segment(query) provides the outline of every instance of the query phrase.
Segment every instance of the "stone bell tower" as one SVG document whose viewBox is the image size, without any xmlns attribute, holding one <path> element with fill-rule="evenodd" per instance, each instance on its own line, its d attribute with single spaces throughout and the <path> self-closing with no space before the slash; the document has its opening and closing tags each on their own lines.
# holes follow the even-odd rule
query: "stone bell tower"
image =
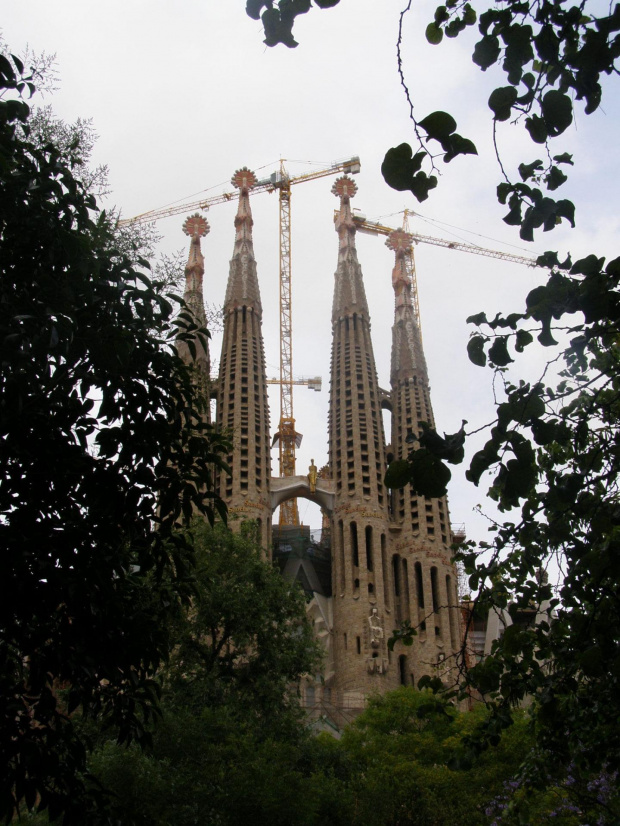
<svg viewBox="0 0 620 826">
<path fill-rule="evenodd" d="M 412 647 L 396 646 L 393 654 L 398 660 L 399 682 L 410 685 L 425 674 L 445 677 L 447 670 L 454 665 L 454 654 L 460 646 L 460 615 L 458 603 L 456 571 L 450 561 L 452 554 L 450 546 L 454 540 L 451 532 L 447 497 L 432 498 L 417 496 L 410 487 L 392 491 L 390 559 L 391 589 L 389 602 L 396 625 L 408 620 L 418 630 Z M 422 431 L 422 422 L 435 426 L 430 397 L 429 381 L 420 332 L 412 301 L 412 282 L 406 266 L 406 259 L 412 260 L 412 237 L 403 231 L 391 232 L 386 244 L 395 254 L 392 282 L 395 294 L 395 312 L 392 333 L 391 369 L 392 449 L 395 459 L 405 459 Z"/>
<path fill-rule="evenodd" d="M 412 299 L 412 281 L 405 262 L 411 257 L 412 237 L 401 231 L 392 233 L 386 244 L 396 253 L 392 279 L 395 296 L 395 312 L 392 339 L 390 392 L 379 388 L 370 333 L 370 316 L 355 245 L 356 227 L 349 204 L 357 189 L 353 180 L 343 176 L 334 184 L 333 191 L 341 200 L 336 226 L 339 242 L 332 315 L 332 352 L 329 421 L 329 462 L 334 494 L 332 529 L 333 672 L 331 700 L 344 711 L 356 712 L 370 695 L 413 684 L 426 674 L 446 679 L 461 641 L 456 572 L 450 561 L 452 538 L 446 497 L 432 499 L 418 496 L 408 488 L 390 492 L 384 485 L 387 452 L 380 409 L 387 408 L 392 412 L 392 443 L 389 448 L 395 458 L 406 458 L 425 422 L 434 427 L 427 369 Z M 398 643 L 391 653 L 386 644 L 393 630 L 406 620 L 418 631 L 410 648 Z"/>
<path fill-rule="evenodd" d="M 271 525 L 271 511 L 269 492 L 271 470 L 269 430 L 269 415 L 262 329 L 262 309 L 252 237 L 253 222 L 249 194 L 257 182 L 254 173 L 244 167 L 233 175 L 232 183 L 240 192 L 235 224 L 236 234 L 224 305 L 224 326 L 218 387 L 217 412 L 218 425 L 229 432 L 233 441 L 233 450 L 228 459 L 232 475 L 220 475 L 220 494 L 229 506 L 230 524 L 234 528 L 235 518 L 257 520 L 263 548 L 270 547 Z"/>
<path fill-rule="evenodd" d="M 383 484 L 386 467 L 386 452 L 381 409 L 381 400 L 370 333 L 370 317 L 355 242 L 356 229 L 349 203 L 358 190 L 353 180 L 345 176 L 338 179 L 331 190 L 340 200 L 340 210 L 336 225 L 339 241 L 338 261 L 335 277 L 332 317 L 332 349 L 329 415 L 329 463 L 334 486 L 332 545 L 333 642 L 336 702 L 350 708 L 360 705 L 367 694 L 397 687 L 397 682 L 389 666 L 386 629 L 386 597 L 389 588 L 388 561 L 389 493 Z"/>
<path fill-rule="evenodd" d="M 185 279 L 184 300 L 192 322 L 200 328 L 206 328 L 206 320 L 203 293 L 204 259 L 201 249 L 200 239 L 208 234 L 210 229 L 208 223 L 204 217 L 196 213 L 188 217 L 183 224 L 183 232 L 191 238 L 188 261 L 185 267 Z M 210 370 L 210 361 L 208 345 L 208 338 L 193 336 L 193 353 L 187 341 L 177 340 L 176 348 L 179 355 L 187 365 L 193 365 L 195 380 L 207 394 L 208 389 Z M 210 410 L 207 403 L 205 410 L 205 418 L 210 421 Z M 191 320 L 186 318 L 185 323 Z"/>
</svg>

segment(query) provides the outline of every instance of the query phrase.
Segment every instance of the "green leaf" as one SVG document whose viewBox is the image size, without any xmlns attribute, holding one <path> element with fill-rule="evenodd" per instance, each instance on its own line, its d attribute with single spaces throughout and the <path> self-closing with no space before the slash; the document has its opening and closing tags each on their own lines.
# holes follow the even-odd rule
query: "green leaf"
<svg viewBox="0 0 620 826">
<path fill-rule="evenodd" d="M 522 222 L 522 204 L 520 199 L 517 194 L 513 193 L 509 200 L 510 211 L 503 219 L 504 222 L 512 226 L 519 226 Z"/>
<path fill-rule="evenodd" d="M 470 4 L 466 3 L 464 8 L 464 12 L 463 19 L 467 26 L 474 25 L 477 20 L 477 16 L 476 12 Z"/>
<path fill-rule="evenodd" d="M 433 455 L 440 459 L 445 460 L 453 464 L 458 464 L 464 459 L 464 451 L 465 433 L 464 426 L 467 422 L 463 421 L 463 424 L 458 432 L 454 434 L 446 434 L 442 437 L 432 428 L 426 423 L 422 423 L 423 432 L 419 440 L 421 446 L 428 449 Z"/>
<path fill-rule="evenodd" d="M 443 36 L 443 30 L 434 22 L 430 22 L 427 27 L 425 34 L 428 42 L 433 45 L 437 45 L 442 42 Z"/>
<path fill-rule="evenodd" d="M 434 15 L 434 19 L 436 24 L 440 24 L 449 20 L 450 15 L 445 5 L 441 5 L 436 8 Z"/>
<path fill-rule="evenodd" d="M 500 55 L 501 51 L 499 40 L 495 35 L 485 35 L 475 46 L 472 58 L 473 62 L 479 66 L 484 71 L 492 65 L 496 63 Z"/>
<path fill-rule="evenodd" d="M 560 41 L 553 29 L 553 25 L 544 25 L 533 40 L 539 57 L 544 63 L 558 61 Z"/>
<path fill-rule="evenodd" d="M 543 144 L 546 142 L 548 135 L 547 127 L 544 119 L 537 115 L 533 115 L 525 119 L 525 126 L 530 135 L 531 139 L 536 143 Z"/>
<path fill-rule="evenodd" d="M 389 149 L 385 156 L 381 169 L 384 178 L 387 184 L 392 188 L 399 191 L 412 190 L 420 186 L 414 176 L 419 172 L 425 153 L 419 151 L 414 157 L 410 144 L 403 143 L 396 147 Z"/>
<path fill-rule="evenodd" d="M 553 191 L 563 184 L 567 179 L 567 175 L 562 172 L 557 166 L 552 166 L 546 178 L 546 183 L 549 190 Z"/>
<path fill-rule="evenodd" d="M 620 257 L 618 257 L 609 262 L 605 268 L 605 272 L 610 276 L 616 278 L 620 277 Z"/>
<path fill-rule="evenodd" d="M 472 458 L 469 468 L 466 473 L 466 478 L 477 486 L 483 473 L 499 461 L 498 449 L 494 440 L 489 440 L 481 451 L 478 451 Z"/>
<path fill-rule="evenodd" d="M 437 498 L 445 495 L 447 491 L 447 485 L 451 477 L 451 472 L 444 463 L 425 448 L 419 448 L 410 455 L 409 459 L 411 467 L 411 488 L 420 496 L 426 496 L 432 498 Z"/>
<path fill-rule="evenodd" d="M 537 172 L 543 170 L 543 161 L 539 159 L 529 164 L 519 164 L 518 170 L 522 180 L 525 181 L 529 179 L 534 177 Z"/>
<path fill-rule="evenodd" d="M 421 171 L 416 174 L 411 182 L 410 189 L 420 203 L 428 198 L 429 191 L 437 186 L 437 178 L 434 176 L 430 176 Z"/>
<path fill-rule="evenodd" d="M 559 266 L 559 261 L 557 252 L 547 251 L 539 256 L 536 261 L 538 267 L 551 268 Z"/>
<path fill-rule="evenodd" d="M 473 364 L 483 367 L 486 365 L 486 356 L 484 350 L 485 345 L 488 339 L 479 335 L 474 335 L 469 340 L 467 346 L 468 357 Z"/>
<path fill-rule="evenodd" d="M 524 348 L 533 341 L 533 337 L 531 333 L 526 330 L 521 329 L 517 332 L 515 346 L 515 350 L 520 353 L 523 352 Z"/>
<path fill-rule="evenodd" d="M 496 338 L 489 350 L 488 356 L 490 361 L 494 364 L 500 367 L 505 366 L 513 361 L 508 352 L 507 346 L 508 336 L 501 336 Z"/>
<path fill-rule="evenodd" d="M 408 461 L 404 459 L 399 459 L 390 463 L 386 472 L 384 482 L 385 486 L 391 489 L 399 489 L 403 488 L 410 482 L 411 476 L 411 467 Z"/>
<path fill-rule="evenodd" d="M 545 94 L 541 102 L 542 113 L 549 136 L 557 136 L 564 132 L 573 121 L 573 117 L 572 102 L 569 96 L 557 90 L 553 89 Z"/>
<path fill-rule="evenodd" d="M 446 36 L 450 38 L 454 38 L 458 36 L 466 27 L 465 21 L 459 17 L 455 17 L 447 24 L 445 28 L 445 32 Z"/>
<path fill-rule="evenodd" d="M 430 138 L 441 140 L 455 132 L 457 124 L 453 117 L 447 113 L 442 111 L 435 111 L 420 121 L 418 125 L 425 130 Z"/>
<path fill-rule="evenodd" d="M 474 143 L 470 140 L 465 138 L 458 134 L 454 133 L 442 141 L 442 146 L 447 149 L 444 159 L 446 163 L 450 162 L 455 156 L 462 154 L 470 154 L 477 155 L 477 149 Z"/>
<path fill-rule="evenodd" d="M 268 5 L 267 0 L 247 0 L 246 5 L 246 11 L 247 15 L 253 19 L 258 20 L 260 19 L 260 14 L 263 7 Z"/>
<path fill-rule="evenodd" d="M 556 202 L 556 214 L 558 218 L 566 218 L 574 229 L 575 224 L 574 214 L 575 212 L 575 206 L 570 200 L 564 199 Z"/>
<path fill-rule="evenodd" d="M 577 260 L 571 268 L 570 273 L 573 274 L 593 275 L 599 273 L 603 268 L 605 258 L 600 258 L 592 254 L 590 254 L 584 258 Z"/>
<path fill-rule="evenodd" d="M 516 89 L 512 86 L 496 88 L 491 94 L 488 101 L 489 108 L 494 112 L 494 118 L 499 121 L 505 121 L 510 118 L 513 104 L 515 103 L 518 95 Z"/>
</svg>

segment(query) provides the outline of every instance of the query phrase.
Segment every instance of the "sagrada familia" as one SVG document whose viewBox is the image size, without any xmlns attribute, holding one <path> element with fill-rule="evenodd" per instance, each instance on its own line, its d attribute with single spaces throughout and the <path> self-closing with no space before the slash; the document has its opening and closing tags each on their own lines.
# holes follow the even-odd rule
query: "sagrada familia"
<svg viewBox="0 0 620 826">
<path fill-rule="evenodd" d="M 307 705 L 320 707 L 338 723 L 362 709 L 368 696 L 416 682 L 425 674 L 445 677 L 461 644 L 461 625 L 456 572 L 451 562 L 453 536 L 446 498 L 422 498 L 407 488 L 390 492 L 383 482 L 389 459 L 406 458 L 424 421 L 434 426 L 426 364 L 412 302 L 411 280 L 404 261 L 413 241 L 404 231 L 394 231 L 386 242 L 396 257 L 392 276 L 395 298 L 389 390 L 379 387 L 370 332 L 370 316 L 355 242 L 356 230 L 350 203 L 358 188 L 349 176 L 340 177 L 331 189 L 341 203 L 336 225 L 338 248 L 332 311 L 332 346 L 328 427 L 329 463 L 318 474 L 312 466 L 307 476 L 272 477 L 267 383 L 261 323 L 262 308 L 253 247 L 250 193 L 257 180 L 252 172 L 242 168 L 231 180 L 239 192 L 234 244 L 224 305 L 224 328 L 218 380 L 212 383 L 219 425 L 232 435 L 231 474 L 219 479 L 220 492 L 235 520 L 255 520 L 264 549 L 278 561 L 285 574 L 300 580 L 308 594 L 308 610 L 326 650 L 323 674 L 308 676 L 303 686 Z M 272 520 L 275 509 L 285 501 L 304 496 L 321 506 L 325 528 L 323 545 L 288 560 L 282 550 L 293 547 Z M 199 239 L 208 232 L 207 220 L 197 215 L 186 220 L 184 230 L 192 239 L 186 273 L 185 299 L 198 320 L 204 324 L 203 284 L 204 262 Z M 394 628 L 407 619 L 418 630 L 410 647 L 398 643 L 391 652 L 387 643 Z M 209 380 L 209 353 L 200 348 L 194 359 L 200 372 Z M 386 444 L 381 409 L 391 411 L 391 445 Z"/>
</svg>

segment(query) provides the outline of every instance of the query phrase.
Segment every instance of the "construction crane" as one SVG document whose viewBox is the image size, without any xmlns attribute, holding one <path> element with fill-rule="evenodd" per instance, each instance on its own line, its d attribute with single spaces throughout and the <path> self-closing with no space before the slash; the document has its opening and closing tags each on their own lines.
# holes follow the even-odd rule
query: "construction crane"
<svg viewBox="0 0 620 826">
<path fill-rule="evenodd" d="M 345 174 L 357 174 L 360 170 L 360 157 L 353 157 L 345 161 L 332 163 L 328 168 L 317 170 L 295 177 L 289 177 L 284 166 L 284 161 L 280 161 L 280 172 L 272 175 L 269 181 L 279 192 L 280 271 L 280 417 L 279 428 L 274 438 L 274 444 L 278 442 L 279 450 L 280 477 L 295 476 L 295 449 L 301 445 L 301 434 L 296 432 L 293 410 L 292 345 L 291 282 L 291 186 L 300 183 L 340 173 Z M 279 526 L 299 526 L 299 517 L 296 499 L 290 499 L 280 505 Z"/>
<path fill-rule="evenodd" d="M 404 217 L 401 229 L 407 233 L 415 243 L 425 243 L 450 249 L 526 265 L 532 267 L 538 266 L 536 258 L 518 255 L 490 249 L 467 243 L 434 237 L 413 232 L 409 228 L 409 216 L 415 214 L 412 210 L 405 209 L 403 213 Z M 367 234 L 389 236 L 396 228 L 387 226 L 378 222 L 367 220 L 366 216 L 358 210 L 353 210 L 352 216 L 358 231 Z M 415 316 L 421 335 L 420 313 L 413 245 L 405 259 L 407 271 L 412 287 L 412 302 Z M 334 210 L 334 222 L 339 218 L 339 210 Z"/>
<path fill-rule="evenodd" d="M 266 178 L 258 181 L 252 191 L 253 195 L 262 192 L 279 192 L 279 235 L 280 359 L 280 378 L 269 380 L 268 384 L 280 384 L 280 419 L 278 432 L 274 436 L 273 444 L 278 444 L 280 477 L 295 476 L 295 449 L 301 445 L 302 435 L 296 432 L 293 411 L 293 385 L 304 385 L 315 391 L 321 391 L 321 378 L 293 380 L 292 363 L 291 243 L 291 187 L 297 184 L 337 174 L 357 174 L 361 167 L 359 156 L 354 156 L 346 160 L 333 162 L 330 166 L 292 177 L 286 171 L 285 160 L 280 160 L 280 169 Z M 221 193 L 198 201 L 182 203 L 160 209 L 149 211 L 118 222 L 122 226 L 146 223 L 198 209 L 206 210 L 213 206 L 231 201 L 238 196 L 235 191 Z M 299 518 L 297 503 L 295 499 L 284 502 L 280 507 L 279 526 L 299 526 Z"/>
</svg>

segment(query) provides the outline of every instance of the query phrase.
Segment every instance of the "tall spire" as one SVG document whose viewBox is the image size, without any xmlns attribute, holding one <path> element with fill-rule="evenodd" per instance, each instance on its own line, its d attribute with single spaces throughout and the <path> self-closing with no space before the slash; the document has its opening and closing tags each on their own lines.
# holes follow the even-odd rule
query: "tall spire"
<svg viewBox="0 0 620 826">
<path fill-rule="evenodd" d="M 206 218 L 196 213 L 187 218 L 183 225 L 183 232 L 191 238 L 190 250 L 185 270 L 185 283 L 184 300 L 191 308 L 197 320 L 204 323 L 205 316 L 203 296 L 204 257 L 201 250 L 200 238 L 205 236 L 211 231 Z"/>
<path fill-rule="evenodd" d="M 357 257 L 355 242 L 356 227 L 352 215 L 350 201 L 357 192 L 357 186 L 353 180 L 347 176 L 342 176 L 336 180 L 332 188 L 332 193 L 340 198 L 340 208 L 335 227 L 339 237 L 339 249 L 332 316 L 332 323 L 345 316 L 358 315 L 369 319 L 369 312 L 363 284 L 362 272 Z"/>
<path fill-rule="evenodd" d="M 391 379 L 392 383 L 412 378 L 415 374 L 421 379 L 427 379 L 427 370 L 422 345 L 420 330 L 416 319 L 412 297 L 412 278 L 407 266 L 408 260 L 412 261 L 412 251 L 413 239 L 411 235 L 403 230 L 394 230 L 389 236 L 385 245 L 395 253 L 395 262 L 392 274 L 392 282 L 395 295 L 395 315 L 392 333 L 392 346 Z"/>
<path fill-rule="evenodd" d="M 446 670 L 454 666 L 454 657 L 460 645 L 460 617 L 456 590 L 457 576 L 451 562 L 450 546 L 453 539 L 451 532 L 447 497 L 435 499 L 419 496 L 409 486 L 392 492 L 392 518 L 391 537 L 393 586 L 392 607 L 397 622 L 409 621 L 418 629 L 414 646 L 408 650 L 398 645 L 394 650 L 398 657 L 404 679 L 408 680 L 410 675 L 433 674 L 445 679 Z M 403 230 L 391 232 L 386 244 L 396 254 L 392 277 L 395 296 L 395 316 L 392 331 L 391 375 L 392 453 L 396 459 L 405 459 L 421 434 L 424 423 L 434 426 L 428 377 L 420 333 L 412 298 L 413 272 L 408 265 L 412 258 L 412 236 Z"/>
<path fill-rule="evenodd" d="M 271 530 L 269 416 L 264 351 L 261 320 L 262 311 L 252 239 L 253 223 L 248 194 L 257 181 L 253 173 L 244 167 L 233 175 L 232 182 L 239 190 L 239 202 L 235 222 L 235 244 L 230 266 L 224 309 L 224 326 L 218 387 L 218 424 L 232 436 L 233 447 L 228 459 L 231 470 L 230 475 L 220 477 L 220 494 L 228 504 L 232 525 L 235 518 L 257 520 L 263 547 L 269 547 Z"/>
<path fill-rule="evenodd" d="M 210 230 L 209 225 L 204 217 L 196 213 L 187 218 L 183 225 L 183 232 L 191 238 L 190 249 L 187 263 L 185 269 L 185 281 L 184 300 L 193 318 L 194 323 L 201 327 L 206 327 L 206 318 L 204 306 L 203 292 L 204 258 L 202 254 L 200 239 L 208 234 Z M 208 347 L 206 340 L 195 338 L 195 355 L 191 353 L 187 343 L 182 341 L 177 341 L 177 351 L 186 363 L 195 365 L 201 375 L 201 380 L 205 382 L 209 380 L 210 363 Z"/>
<path fill-rule="evenodd" d="M 381 409 L 382 392 L 379 388 L 370 332 L 370 319 L 361 270 L 355 246 L 355 225 L 351 212 L 350 200 L 358 189 L 347 176 L 337 179 L 332 191 L 340 200 L 340 211 L 336 226 L 339 238 L 338 264 L 336 269 L 332 318 L 332 351 L 329 422 L 329 464 L 334 486 L 332 549 L 334 600 L 334 660 L 336 675 L 334 686 L 343 703 L 363 701 L 364 695 L 397 687 L 398 679 L 394 667 L 391 671 L 383 624 L 390 622 L 386 598 L 389 594 L 389 564 L 387 546 L 389 531 L 388 494 L 383 483 L 386 467 L 385 442 Z"/>
<path fill-rule="evenodd" d="M 237 307 L 251 308 L 261 318 L 262 308 L 256 272 L 256 264 L 254 256 L 252 233 L 253 222 L 249 197 L 249 193 L 256 184 L 257 180 L 253 172 L 244 167 L 235 172 L 231 180 L 232 184 L 239 189 L 239 200 L 235 223 L 236 234 L 224 307 L 226 313 Z"/>
</svg>

